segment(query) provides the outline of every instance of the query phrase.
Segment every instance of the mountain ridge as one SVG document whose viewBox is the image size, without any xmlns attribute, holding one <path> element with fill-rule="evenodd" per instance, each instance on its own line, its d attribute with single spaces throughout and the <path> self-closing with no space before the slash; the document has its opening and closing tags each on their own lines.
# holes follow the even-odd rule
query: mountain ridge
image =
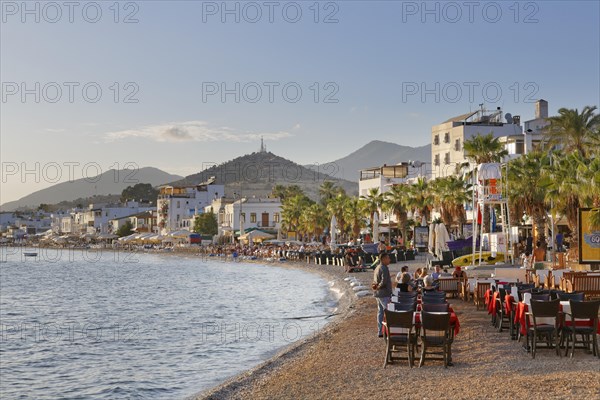
<svg viewBox="0 0 600 400">
<path fill-rule="evenodd" d="M 94 177 L 87 177 L 58 183 L 49 187 L 31 193 L 17 200 L 4 203 L 0 207 L 0 211 L 13 211 L 22 208 L 36 208 L 41 204 L 56 204 L 65 201 L 72 201 L 81 198 L 88 198 L 98 195 L 114 195 L 119 194 L 128 186 L 133 186 L 138 183 L 150 183 L 154 187 L 182 177 L 178 175 L 171 174 L 154 167 L 143 167 L 135 170 L 127 169 L 118 170 L 112 169 Z"/>
<path fill-rule="evenodd" d="M 395 143 L 378 140 L 373 140 L 346 156 L 328 163 L 336 166 L 338 172 L 336 176 L 340 178 L 354 182 L 359 181 L 359 171 L 366 168 L 377 167 L 386 164 L 391 165 L 416 160 L 428 163 L 431 163 L 431 144 L 415 147 L 400 145 Z"/>
</svg>

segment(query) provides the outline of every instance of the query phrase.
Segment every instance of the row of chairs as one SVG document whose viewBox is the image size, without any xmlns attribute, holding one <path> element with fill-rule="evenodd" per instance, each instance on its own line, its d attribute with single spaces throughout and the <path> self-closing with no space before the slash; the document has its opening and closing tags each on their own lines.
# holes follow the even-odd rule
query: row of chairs
<svg viewBox="0 0 600 400">
<path fill-rule="evenodd" d="M 417 309 L 417 292 L 397 292 L 397 299 L 394 303 L 394 311 L 386 310 L 386 325 L 388 334 L 384 367 L 393 361 L 393 353 L 401 351 L 402 346 L 406 346 L 407 357 L 410 367 L 413 367 L 419 337 L 421 341 L 421 350 L 419 368 L 423 365 L 426 359 L 440 359 L 444 361 L 444 366 L 447 367 L 451 361 L 451 345 L 453 341 L 453 331 L 449 324 L 450 318 L 450 304 L 447 303 L 444 292 L 430 291 L 424 291 L 421 296 L 421 323 L 418 327 L 413 323 L 414 313 Z M 442 355 L 442 358 L 435 358 L 430 355 Z M 441 351 L 430 351 L 436 348 L 441 348 Z M 393 329 L 401 331 L 392 334 Z"/>
<path fill-rule="evenodd" d="M 548 347 L 554 347 L 560 356 L 560 346 L 565 345 L 565 356 L 569 350 L 569 342 L 572 357 L 576 343 L 583 343 L 587 349 L 592 345 L 593 354 L 599 356 L 596 332 L 598 324 L 598 312 L 600 305 L 600 301 L 585 301 L 585 296 L 583 292 L 568 293 L 561 290 L 548 289 L 542 290 L 534 288 L 534 284 L 518 286 L 518 301 L 523 301 L 526 296 L 530 296 L 530 309 L 527 316 L 532 322 L 527 331 L 527 344 L 534 359 L 538 345 L 538 339 L 543 339 Z M 507 287 L 499 287 L 496 302 L 495 312 L 492 316 L 492 322 L 500 333 L 507 326 L 512 339 L 519 339 L 517 332 L 518 328 L 515 324 L 516 298 L 514 304 L 509 308 L 506 304 Z M 569 301 L 571 311 L 570 320 L 587 320 L 588 324 L 584 325 L 573 323 L 567 326 L 565 315 L 560 312 L 560 301 Z M 581 336 L 581 341 L 577 341 L 577 335 Z M 546 322 L 549 317 L 554 323 Z M 510 313 L 506 311 L 510 309 Z"/>
<path fill-rule="evenodd" d="M 447 312 L 442 313 L 421 311 L 421 320 L 418 328 L 414 323 L 414 313 L 410 311 L 404 311 L 400 312 L 385 310 L 385 323 L 388 334 L 386 340 L 386 352 L 384 364 L 384 368 L 395 359 L 392 353 L 397 353 L 402 351 L 402 347 L 406 346 L 407 357 L 401 359 L 407 359 L 410 367 L 413 367 L 418 344 L 418 338 L 420 338 L 421 350 L 419 363 L 419 367 L 423 366 L 426 359 L 442 359 L 446 368 L 451 363 L 451 345 L 454 339 L 452 327 L 450 325 L 450 314 Z M 440 355 L 444 357 L 436 358 L 430 356 L 432 355 Z M 430 351 L 436 348 L 441 349 L 441 351 Z"/>
<path fill-rule="evenodd" d="M 558 355 L 562 357 L 560 346 L 565 345 L 565 355 L 567 355 L 570 346 L 570 356 L 572 359 L 576 343 L 582 343 L 587 350 L 592 344 L 592 352 L 594 356 L 600 356 L 596 332 L 598 324 L 598 311 L 600 307 L 600 301 L 583 301 L 569 300 L 571 325 L 566 324 L 565 314 L 560 312 L 560 299 L 550 300 L 537 300 L 531 299 L 531 312 L 527 314 L 532 318 L 533 322 L 528 330 L 528 341 L 531 337 L 531 355 L 535 358 L 538 339 L 545 339 L 548 348 L 554 347 Z M 577 324 L 577 320 L 581 321 L 585 320 L 590 321 L 589 325 Z M 554 323 L 550 323 L 538 320 L 543 318 L 553 319 Z M 581 341 L 577 340 L 577 335 L 581 336 Z"/>
</svg>

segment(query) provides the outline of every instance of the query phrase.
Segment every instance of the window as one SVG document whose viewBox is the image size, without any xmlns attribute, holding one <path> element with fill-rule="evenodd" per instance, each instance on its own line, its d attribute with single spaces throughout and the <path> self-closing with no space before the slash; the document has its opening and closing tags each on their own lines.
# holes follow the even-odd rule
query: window
<svg viewBox="0 0 600 400">
<path fill-rule="evenodd" d="M 280 217 L 279 213 L 274 213 L 273 216 L 273 220 L 275 223 L 279 223 L 280 221 Z"/>
<path fill-rule="evenodd" d="M 454 149 L 455 151 L 459 151 L 461 150 L 461 146 L 460 139 L 456 139 L 455 142 Z"/>
<path fill-rule="evenodd" d="M 439 135 L 435 135 L 434 138 L 434 145 L 439 145 L 440 141 L 439 140 Z"/>
<path fill-rule="evenodd" d="M 436 154 L 434 158 L 434 164 L 435 166 L 439 166 L 440 164 L 440 155 L 438 154 Z"/>
<path fill-rule="evenodd" d="M 450 143 L 450 133 L 448 132 L 447 131 L 444 135 L 444 143 Z"/>
<path fill-rule="evenodd" d="M 256 223 L 256 213 L 251 213 L 250 216 L 250 222 L 252 223 Z"/>
<path fill-rule="evenodd" d="M 177 206 L 175 207 L 180 208 L 180 202 L 178 199 L 177 204 Z"/>
<path fill-rule="evenodd" d="M 445 154 L 444 161 L 446 165 L 450 164 L 450 153 L 448 152 L 446 153 Z"/>
<path fill-rule="evenodd" d="M 242 212 L 240 215 L 240 220 L 245 222 L 246 218 L 246 214 Z"/>
</svg>

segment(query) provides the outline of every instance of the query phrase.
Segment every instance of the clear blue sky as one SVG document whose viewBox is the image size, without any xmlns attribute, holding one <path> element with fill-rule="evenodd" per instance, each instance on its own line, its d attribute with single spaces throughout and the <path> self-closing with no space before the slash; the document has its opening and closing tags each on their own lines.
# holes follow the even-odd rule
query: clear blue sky
<svg viewBox="0 0 600 400">
<path fill-rule="evenodd" d="M 2 2 L 1 38 L 1 156 L 5 174 L 8 162 L 34 169 L 34 163 L 97 162 L 105 171 L 116 163 L 132 162 L 182 175 L 198 172 L 203 163 L 221 162 L 257 149 L 262 134 L 270 151 L 300 163 L 326 162 L 345 156 L 374 138 L 414 147 L 430 143 L 431 126 L 479 107 L 479 102 L 531 120 L 534 110 L 533 99 L 545 98 L 553 115 L 560 107 L 581 108 L 586 105 L 600 105 L 600 10 L 598 1 L 477 2 L 471 11 L 463 2 L 428 2 L 424 2 L 374 1 L 319 2 L 317 17 L 314 1 L 274 2 L 272 23 L 266 3 L 227 2 L 229 9 L 239 8 L 239 23 L 222 9 L 222 2 L 178 1 L 120 2 L 118 17 L 112 1 L 98 2 L 102 15 L 96 18 L 96 6 L 78 2 L 71 17 L 67 6 L 57 10 L 35 2 L 26 3 L 31 10 L 38 6 L 40 22 L 22 9 L 22 2 Z M 41 174 L 39 183 L 29 174 L 23 183 L 17 175 L 3 176 L 0 202 L 10 201 L 50 185 Z M 231 89 L 240 84 L 240 103 L 230 93 L 223 102 L 219 93 L 209 94 L 223 82 Z M 98 86 L 103 92 L 95 104 L 84 98 L 83 86 L 89 82 L 87 96 L 92 99 Z M 273 102 L 269 102 L 269 86 L 263 82 L 274 82 Z M 261 87 L 262 95 L 255 104 L 256 88 L 251 81 Z M 296 87 L 302 88 L 302 96 L 293 104 Z M 22 84 L 33 92 L 22 98 Z M 432 91 L 422 99 L 422 84 Z M 287 101 L 281 88 L 288 83 Z M 73 89 L 73 102 L 69 101 L 69 84 Z M 57 99 L 56 85 L 62 88 L 61 98 Z M 297 4 L 303 14 L 296 20 Z M 124 102 L 127 95 L 138 103 Z M 320 88 L 315 104 L 316 82 Z M 139 22 L 123 23 L 126 18 Z M 324 102 L 328 97 L 338 103 Z M 257 4 L 262 15 L 257 17 Z"/>
</svg>

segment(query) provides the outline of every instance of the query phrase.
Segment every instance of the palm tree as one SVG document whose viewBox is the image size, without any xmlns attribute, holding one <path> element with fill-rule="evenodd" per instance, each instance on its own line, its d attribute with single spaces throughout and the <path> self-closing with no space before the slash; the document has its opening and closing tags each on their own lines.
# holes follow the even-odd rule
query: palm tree
<svg viewBox="0 0 600 400">
<path fill-rule="evenodd" d="M 288 231 L 298 231 L 300 227 L 300 220 L 305 210 L 305 208 L 311 204 L 311 201 L 305 196 L 297 195 L 287 199 L 282 203 L 282 210 L 281 214 L 283 227 Z"/>
<path fill-rule="evenodd" d="M 571 231 L 571 236 L 572 240 L 569 252 L 569 256 L 573 259 L 577 259 L 579 238 L 577 226 L 578 220 L 578 210 L 581 204 L 580 199 L 581 187 L 581 183 L 577 175 L 577 171 L 581 164 L 586 162 L 579 152 L 575 152 L 564 156 L 559 153 L 552 155 L 552 163 L 544 171 L 543 179 L 540 183 L 546 190 L 545 200 L 548 202 L 552 201 L 553 205 L 552 211 L 553 215 L 560 214 L 566 217 L 568 226 Z"/>
<path fill-rule="evenodd" d="M 392 186 L 389 191 L 385 193 L 384 199 L 383 208 L 394 214 L 396 218 L 398 235 L 402 234 L 402 238 L 406 239 L 407 209 L 408 192 L 409 188 L 406 184 L 398 184 Z"/>
<path fill-rule="evenodd" d="M 542 184 L 542 179 L 538 172 L 549 167 L 549 157 L 544 153 L 538 151 L 529 153 L 510 161 L 508 169 L 509 193 L 508 192 L 509 200 L 514 210 L 524 211 L 531 219 L 536 228 L 538 235 L 537 239 L 542 243 L 542 247 L 546 247 L 545 229 L 547 222 L 546 193 L 546 189 Z"/>
<path fill-rule="evenodd" d="M 333 198 L 339 193 L 339 189 L 333 181 L 324 181 L 320 186 L 319 190 L 320 204 L 325 205 Z"/>
<path fill-rule="evenodd" d="M 365 211 L 365 204 L 364 200 L 359 199 L 355 197 L 351 197 L 347 202 L 345 208 L 344 217 L 347 222 L 352 228 L 353 239 L 359 238 L 361 229 L 366 225 L 364 217 Z"/>
<path fill-rule="evenodd" d="M 423 177 L 419 177 L 416 182 L 409 187 L 407 204 L 410 209 L 418 211 L 420 215 L 425 217 L 426 221 L 430 221 L 430 213 L 433 200 L 433 197 L 428 185 L 427 179 Z"/>
<path fill-rule="evenodd" d="M 313 204 L 306 206 L 300 218 L 301 230 L 305 233 L 312 234 L 316 236 L 320 236 L 329 222 L 328 217 L 327 211 L 324 206 L 317 203 L 313 203 Z"/>
<path fill-rule="evenodd" d="M 478 164 L 489 163 L 502 162 L 503 158 L 508 155 L 508 152 L 498 138 L 494 138 L 493 133 L 485 135 L 478 134 L 470 139 L 465 140 L 463 146 L 465 157 L 473 161 Z"/>
<path fill-rule="evenodd" d="M 577 109 L 572 109 L 562 108 L 558 110 L 559 115 L 548 118 L 549 124 L 544 129 L 546 141 L 549 146 L 562 146 L 565 153 L 576 151 L 581 155 L 585 157 L 589 150 L 590 146 L 599 142 L 600 130 L 600 114 L 595 114 L 596 106 L 585 106 L 580 114 Z"/>
<path fill-rule="evenodd" d="M 373 229 L 373 224 L 374 216 L 375 212 L 379 212 L 379 211 L 382 206 L 384 199 L 383 194 L 379 192 L 379 188 L 369 188 L 366 196 L 359 196 L 365 203 L 364 212 L 369 216 L 371 224 L 371 229 Z"/>
<path fill-rule="evenodd" d="M 433 199 L 432 203 L 440 212 L 444 225 L 451 226 L 455 224 L 460 227 L 466 220 L 466 216 L 464 204 L 471 201 L 471 185 L 461 177 L 453 176 L 447 176 L 430 182 L 430 187 Z"/>
<path fill-rule="evenodd" d="M 348 196 L 344 193 L 345 194 L 339 194 L 330 200 L 327 205 L 327 209 L 329 212 L 330 216 L 335 216 L 337 221 L 338 228 L 342 233 L 342 238 L 346 229 L 346 216 L 345 211 L 347 203 L 349 200 Z"/>
</svg>

